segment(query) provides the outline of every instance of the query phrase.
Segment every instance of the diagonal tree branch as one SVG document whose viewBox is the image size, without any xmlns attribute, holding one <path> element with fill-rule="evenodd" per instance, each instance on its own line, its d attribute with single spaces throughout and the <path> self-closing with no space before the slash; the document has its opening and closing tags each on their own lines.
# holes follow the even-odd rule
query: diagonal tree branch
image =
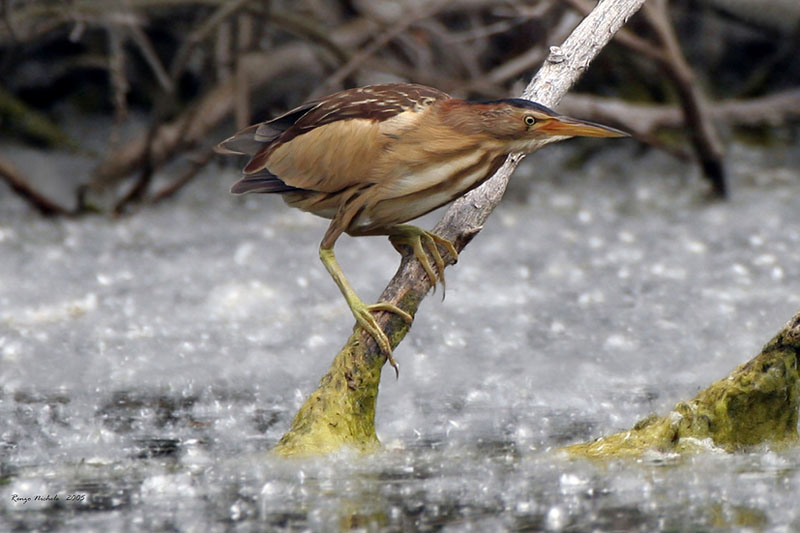
<svg viewBox="0 0 800 533">
<path fill-rule="evenodd" d="M 726 173 L 724 164 L 722 143 L 711 118 L 708 104 L 703 93 L 696 82 L 694 72 L 683 54 L 673 25 L 669 18 L 667 0 L 656 0 L 646 5 L 643 11 L 649 24 L 653 29 L 665 54 L 665 60 L 661 62 L 663 70 L 672 81 L 678 94 L 690 135 L 691 141 L 704 175 L 711 182 L 713 194 L 721 198 L 727 197 Z"/>
<path fill-rule="evenodd" d="M 286 456 L 324 454 L 349 446 L 365 452 L 380 447 L 373 426 L 380 374 L 385 358 L 369 335 L 356 328 L 345 346 L 336 357 L 328 372 L 322 379 L 319 387 L 309 398 L 297 414 L 291 428 L 274 449 L 276 453 Z M 639 8 L 646 0 L 604 0 L 584 19 L 560 47 L 552 47 L 545 63 L 522 95 L 550 107 L 554 107 L 587 68 L 589 64 L 619 29 Z M 455 202 L 432 231 L 454 242 L 457 250 L 462 250 L 480 230 L 503 196 L 511 174 L 522 159 L 522 155 L 512 155 L 490 180 Z M 394 303 L 413 315 L 431 287 L 430 281 L 419 262 L 410 253 L 406 253 L 397 272 L 382 294 L 380 300 Z M 393 346 L 398 345 L 410 327 L 395 314 L 385 312 L 377 319 Z"/>
<path fill-rule="evenodd" d="M 712 194 L 723 199 L 727 195 L 726 172 L 723 157 L 723 147 L 713 121 L 709 102 L 696 81 L 694 72 L 682 52 L 673 24 L 670 20 L 667 0 L 653 0 L 643 8 L 644 20 L 655 35 L 655 42 L 651 42 L 628 31 L 624 30 L 617 35 L 616 40 L 637 54 L 655 61 L 667 76 L 677 92 L 692 146 L 703 173 L 712 186 Z M 592 3 L 588 0 L 562 0 L 579 12 L 588 13 Z"/>
<path fill-rule="evenodd" d="M 75 214 L 74 212 L 49 199 L 29 184 L 25 176 L 10 162 L 0 157 L 0 181 L 6 182 L 11 189 L 44 216 L 70 216 Z"/>
</svg>

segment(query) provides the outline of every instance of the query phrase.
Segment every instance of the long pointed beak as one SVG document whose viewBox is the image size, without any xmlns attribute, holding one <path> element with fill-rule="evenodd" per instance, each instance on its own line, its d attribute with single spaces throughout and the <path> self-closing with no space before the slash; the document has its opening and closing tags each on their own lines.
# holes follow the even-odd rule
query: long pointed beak
<svg viewBox="0 0 800 533">
<path fill-rule="evenodd" d="M 627 133 L 607 126 L 560 115 L 546 120 L 538 129 L 554 136 L 570 136 L 575 137 L 579 136 L 590 137 L 626 137 L 631 136 Z"/>
</svg>

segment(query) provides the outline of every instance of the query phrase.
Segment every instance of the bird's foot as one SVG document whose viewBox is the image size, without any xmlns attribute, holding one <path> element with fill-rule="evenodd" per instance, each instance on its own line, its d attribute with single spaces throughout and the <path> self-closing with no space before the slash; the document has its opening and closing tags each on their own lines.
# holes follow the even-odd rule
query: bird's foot
<svg viewBox="0 0 800 533">
<path fill-rule="evenodd" d="M 458 254 L 452 242 L 436 234 L 411 225 L 401 225 L 392 228 L 392 234 L 388 237 L 396 249 L 401 245 L 406 245 L 410 246 L 415 256 L 419 261 L 430 279 L 434 289 L 438 281 L 442 284 L 444 298 L 445 284 L 444 270 L 446 263 L 439 250 L 438 245 L 443 246 L 452 259 L 453 264 L 458 261 Z M 439 274 L 434 270 L 428 258 L 430 252 Z"/>
<path fill-rule="evenodd" d="M 320 257 L 323 263 L 342 293 L 358 325 L 373 337 L 380 350 L 387 356 L 387 360 L 395 370 L 397 376 L 399 376 L 399 366 L 393 357 L 391 344 L 388 338 L 379 325 L 372 313 L 380 311 L 395 313 L 410 325 L 413 321 L 412 315 L 393 304 L 384 301 L 370 306 L 363 303 L 351 286 L 337 262 L 332 248 L 320 248 Z"/>
<path fill-rule="evenodd" d="M 386 354 L 389 363 L 395 371 L 397 377 L 399 377 L 399 366 L 393 357 L 391 344 L 388 338 L 377 322 L 372 313 L 376 311 L 392 312 L 398 315 L 410 325 L 413 321 L 413 317 L 407 312 L 401 309 L 396 305 L 385 302 L 369 305 L 364 304 L 358 297 L 353 294 L 353 298 L 347 298 L 348 304 L 359 326 L 371 335 L 382 352 Z"/>
</svg>

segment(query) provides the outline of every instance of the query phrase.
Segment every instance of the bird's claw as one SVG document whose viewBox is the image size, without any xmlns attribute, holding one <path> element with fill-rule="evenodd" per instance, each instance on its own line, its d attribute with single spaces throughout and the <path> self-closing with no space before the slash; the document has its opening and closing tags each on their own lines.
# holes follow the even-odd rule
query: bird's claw
<svg viewBox="0 0 800 533">
<path fill-rule="evenodd" d="M 368 311 L 383 311 L 390 312 L 396 314 L 402 318 L 409 325 L 413 323 L 413 316 L 407 312 L 395 305 L 387 302 L 381 302 L 367 306 Z"/>
<path fill-rule="evenodd" d="M 446 288 L 444 273 L 446 263 L 439 250 L 438 245 L 443 246 L 452 258 L 454 263 L 458 261 L 458 253 L 452 242 L 436 234 L 411 225 L 405 225 L 395 228 L 396 232 L 390 236 L 390 240 L 395 247 L 404 244 L 410 246 L 415 256 L 422 266 L 431 281 L 434 291 L 437 283 L 441 283 L 443 290 L 443 299 Z M 434 269 L 428 258 L 428 254 L 432 255 L 438 274 Z"/>
<path fill-rule="evenodd" d="M 382 302 L 377 304 L 356 306 L 353 310 L 353 314 L 359 326 L 367 332 L 373 338 L 380 349 L 387 357 L 388 362 L 394 369 L 396 374 L 396 378 L 399 378 L 399 365 L 393 357 L 393 352 L 390 341 L 371 312 L 380 311 L 391 312 L 396 314 L 409 324 L 413 322 L 412 315 L 393 304 Z"/>
</svg>

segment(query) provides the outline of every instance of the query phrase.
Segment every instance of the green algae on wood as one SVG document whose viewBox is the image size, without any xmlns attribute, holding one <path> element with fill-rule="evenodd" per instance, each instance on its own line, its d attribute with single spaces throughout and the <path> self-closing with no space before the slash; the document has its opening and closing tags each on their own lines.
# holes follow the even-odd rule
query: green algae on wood
<svg viewBox="0 0 800 533">
<path fill-rule="evenodd" d="M 318 389 L 312 393 L 296 415 L 289 430 L 271 451 L 283 457 L 306 457 L 324 455 L 347 449 L 363 453 L 371 453 L 381 449 L 375 428 L 375 411 L 382 368 L 386 359 L 372 339 L 364 343 L 368 336 L 357 326 L 353 334 L 335 358 L 326 375 L 322 378 Z M 411 327 L 394 313 L 383 313 L 379 320 L 393 348 L 397 346 Z M 398 305 L 414 315 L 421 299 L 417 292 L 410 290 L 405 292 Z"/>
<path fill-rule="evenodd" d="M 800 353 L 800 312 L 774 338 L 765 345 L 760 354 L 750 361 L 737 367 L 730 375 L 714 383 L 690 401 L 678 403 L 670 413 L 663 417 L 651 416 L 637 423 L 631 430 L 600 438 L 592 442 L 572 445 L 562 449 L 571 456 L 597 458 L 638 457 L 647 452 L 675 453 L 679 454 L 713 448 L 734 452 L 759 444 L 780 446 L 798 441 L 798 357 Z"/>
<path fill-rule="evenodd" d="M 307 400 L 295 416 L 291 428 L 273 449 L 274 453 L 284 456 L 303 456 L 324 455 L 347 447 L 366 454 L 380 447 L 374 424 L 376 402 L 381 371 L 380 366 L 354 365 L 352 361 L 359 359 L 357 351 L 363 351 L 364 344 L 359 341 L 360 335 L 354 333 L 340 353 L 336 357 L 328 372 L 322 379 L 319 387 Z"/>
</svg>

